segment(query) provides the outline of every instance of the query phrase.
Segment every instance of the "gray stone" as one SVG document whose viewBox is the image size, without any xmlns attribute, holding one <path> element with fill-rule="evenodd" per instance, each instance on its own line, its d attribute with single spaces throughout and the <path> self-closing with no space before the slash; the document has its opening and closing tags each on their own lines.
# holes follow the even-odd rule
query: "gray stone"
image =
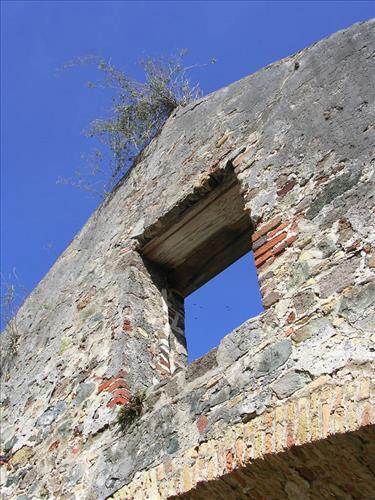
<svg viewBox="0 0 375 500">
<path fill-rule="evenodd" d="M 83 477 L 84 471 L 83 467 L 79 464 L 78 464 L 74 466 L 70 474 L 69 479 L 69 483 L 73 485 L 75 485 L 79 483 Z"/>
<path fill-rule="evenodd" d="M 316 296 L 312 290 L 308 289 L 303 291 L 299 293 L 293 298 L 294 306 L 296 310 L 297 315 L 300 316 L 304 315 L 309 312 L 311 312 L 316 304 Z"/>
<path fill-rule="evenodd" d="M 16 444 L 17 440 L 16 436 L 14 434 L 14 436 L 5 442 L 3 446 L 4 452 L 6 453 L 12 449 L 15 444 Z"/>
<path fill-rule="evenodd" d="M 263 304 L 265 307 L 269 307 L 277 302 L 281 297 L 281 296 L 278 292 L 272 291 L 267 295 L 265 296 L 263 300 Z"/>
<path fill-rule="evenodd" d="M 324 340 L 334 334 L 334 329 L 330 321 L 325 318 L 316 318 L 311 320 L 304 326 L 296 330 L 292 336 L 292 340 L 298 344 L 307 340 L 311 338 L 319 338 Z"/>
<path fill-rule="evenodd" d="M 259 393 L 249 395 L 237 406 L 237 411 L 240 416 L 241 420 L 245 422 L 250 420 L 263 413 L 270 402 L 272 396 L 272 392 L 270 388 L 266 388 Z"/>
<path fill-rule="evenodd" d="M 179 448 L 180 447 L 178 439 L 176 436 L 172 436 L 169 441 L 166 449 L 167 453 L 171 455 L 175 453 Z"/>
<path fill-rule="evenodd" d="M 80 404 L 92 394 L 95 389 L 95 385 L 92 383 L 81 383 L 78 388 L 77 393 L 75 400 L 76 404 L 78 405 Z"/>
<path fill-rule="evenodd" d="M 208 353 L 204 356 L 194 361 L 187 367 L 186 374 L 186 380 L 190 382 L 191 381 L 204 375 L 208 371 L 217 366 L 216 353 L 217 349 L 215 348 Z"/>
<path fill-rule="evenodd" d="M 318 245 L 318 249 L 322 252 L 324 258 L 328 257 L 338 249 L 335 242 L 331 237 L 328 237 L 321 240 Z"/>
<path fill-rule="evenodd" d="M 206 408 L 211 408 L 224 402 L 228 400 L 231 393 L 231 389 L 227 381 L 223 380 L 220 387 L 216 386 L 214 391 L 210 395 L 209 399 L 204 403 L 200 406 L 203 412 Z"/>
<path fill-rule="evenodd" d="M 287 361 L 290 356 L 292 352 L 292 345 L 290 340 L 282 340 L 271 346 L 266 348 L 261 354 L 260 360 L 255 371 L 255 376 L 258 378 L 267 375 L 275 370 L 281 366 Z"/>
<path fill-rule="evenodd" d="M 67 436 L 69 433 L 71 429 L 72 425 L 72 420 L 67 420 L 61 424 L 58 428 L 58 433 L 63 436 Z"/>
<path fill-rule="evenodd" d="M 356 321 L 362 316 L 365 311 L 370 309 L 374 306 L 375 302 L 375 282 L 371 282 L 363 286 L 355 287 L 350 294 L 344 297 L 341 302 L 339 313 L 342 317 L 346 318 L 350 321 Z"/>
<path fill-rule="evenodd" d="M 321 278 L 319 282 L 320 293 L 322 297 L 326 298 L 337 292 L 339 292 L 354 282 L 354 274 L 360 263 L 360 259 L 356 257 L 351 259 L 340 263 L 327 275 Z"/>
<path fill-rule="evenodd" d="M 324 189 L 315 199 L 311 204 L 309 209 L 306 213 L 306 217 L 309 219 L 312 219 L 317 216 L 324 206 L 329 204 L 333 199 L 349 190 L 357 184 L 360 176 L 359 171 L 354 173 L 345 173 L 331 181 Z"/>
<path fill-rule="evenodd" d="M 255 349 L 263 337 L 263 333 L 258 318 L 249 320 L 229 335 L 228 335 L 221 341 L 217 351 L 217 359 L 220 366 L 224 366 L 232 363 L 251 350 Z"/>
<path fill-rule="evenodd" d="M 306 373 L 302 373 L 294 371 L 291 371 L 281 376 L 272 386 L 273 390 L 279 399 L 282 399 L 288 397 L 308 383 L 312 378 Z"/>
<path fill-rule="evenodd" d="M 51 407 L 38 418 L 36 425 L 39 426 L 48 426 L 52 424 L 60 415 L 60 414 L 64 412 L 66 408 L 66 404 L 65 401 L 59 401 L 55 406 Z"/>
</svg>

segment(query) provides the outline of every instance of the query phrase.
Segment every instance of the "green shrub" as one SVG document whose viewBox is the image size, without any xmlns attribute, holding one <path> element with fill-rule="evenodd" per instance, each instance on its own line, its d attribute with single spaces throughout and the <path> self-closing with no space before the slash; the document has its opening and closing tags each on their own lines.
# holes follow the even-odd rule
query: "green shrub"
<svg viewBox="0 0 375 500">
<path fill-rule="evenodd" d="M 77 171 L 75 179 L 59 178 L 60 182 L 71 184 L 87 191 L 107 195 L 128 170 L 137 156 L 159 132 L 170 115 L 178 106 L 185 106 L 202 95 L 198 85 L 191 86 L 187 73 L 195 66 L 185 67 L 182 62 L 186 52 L 182 51 L 178 55 L 167 60 L 149 58 L 139 61 L 144 73 L 144 81 L 140 82 L 133 79 L 107 61 L 90 56 L 68 63 L 65 67 L 94 63 L 103 76 L 102 80 L 97 83 L 89 82 L 87 87 L 96 88 L 110 88 L 113 93 L 113 103 L 108 117 L 94 120 L 85 134 L 89 137 L 99 139 L 104 148 L 94 150 L 88 157 L 88 169 L 84 171 Z"/>
<path fill-rule="evenodd" d="M 124 432 L 140 417 L 142 413 L 143 405 L 146 395 L 144 390 L 136 392 L 131 398 L 129 402 L 126 405 L 122 406 L 118 414 L 117 421 L 121 431 Z"/>
<path fill-rule="evenodd" d="M 0 303 L 1 321 L 1 328 L 4 328 L 2 335 L 4 335 L 1 352 L 0 353 L 0 371 L 5 369 L 5 364 L 8 368 L 14 358 L 17 354 L 20 335 L 17 323 L 17 313 L 19 308 L 22 304 L 27 294 L 26 290 L 18 281 L 18 277 L 14 268 L 8 279 L 4 279 L 3 275 L 1 275 L 1 299 Z"/>
</svg>

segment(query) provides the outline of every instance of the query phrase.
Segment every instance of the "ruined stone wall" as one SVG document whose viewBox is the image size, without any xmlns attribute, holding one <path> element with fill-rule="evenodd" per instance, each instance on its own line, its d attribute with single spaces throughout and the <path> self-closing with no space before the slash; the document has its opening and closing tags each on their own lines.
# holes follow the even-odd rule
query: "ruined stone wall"
<svg viewBox="0 0 375 500">
<path fill-rule="evenodd" d="M 20 309 L 15 329 L 11 327 L 1 336 L 2 360 L 1 401 L 3 414 L 1 486 L 3 498 L 151 498 L 165 498 L 191 493 L 191 498 L 212 498 L 212 491 L 226 491 L 217 481 L 231 473 L 231 489 L 236 478 L 243 498 L 270 498 L 280 490 L 286 498 L 303 498 L 306 490 L 317 492 L 317 498 L 329 498 L 340 489 L 351 498 L 360 498 L 334 480 L 332 490 L 321 489 L 313 472 L 287 474 L 283 456 L 273 474 L 278 489 L 262 490 L 262 477 L 269 469 L 250 465 L 334 434 L 366 433 L 374 422 L 374 213 L 374 79 L 375 23 L 371 21 L 350 28 L 177 111 L 109 199 L 96 212 Z M 169 286 L 165 271 L 142 256 L 142 249 L 215 188 L 215 183 L 230 172 L 237 177 L 245 209 L 255 229 L 252 240 L 265 311 L 224 338 L 217 349 L 187 367 L 181 299 Z M 142 416 L 122 436 L 116 424 L 117 412 L 138 389 L 148 388 Z M 367 448 L 364 438 L 354 447 L 360 457 Z M 358 477 L 372 466 L 358 461 Z"/>
</svg>

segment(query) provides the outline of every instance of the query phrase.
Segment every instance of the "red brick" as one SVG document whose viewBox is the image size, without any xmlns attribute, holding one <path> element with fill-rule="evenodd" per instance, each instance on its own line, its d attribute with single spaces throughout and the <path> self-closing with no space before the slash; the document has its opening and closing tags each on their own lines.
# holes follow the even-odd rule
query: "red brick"
<svg viewBox="0 0 375 500">
<path fill-rule="evenodd" d="M 269 454 L 270 454 L 273 452 L 273 448 L 272 435 L 271 433 L 266 433 L 265 438 L 265 452 Z"/>
<path fill-rule="evenodd" d="M 283 229 L 287 227 L 290 223 L 290 221 L 287 221 L 281 224 L 273 230 L 268 233 L 268 237 L 272 238 L 272 237 Z"/>
<path fill-rule="evenodd" d="M 119 397 L 112 398 L 107 404 L 107 407 L 112 408 L 116 405 L 123 405 L 128 403 L 128 400 L 124 398 L 119 396 Z"/>
<path fill-rule="evenodd" d="M 60 442 L 61 441 L 57 440 L 55 441 L 50 445 L 49 450 L 50 451 L 51 451 L 58 448 L 60 444 Z"/>
<path fill-rule="evenodd" d="M 251 151 L 245 151 L 234 159 L 232 163 L 234 168 L 238 167 L 243 161 L 247 161 L 250 157 L 251 155 Z"/>
<path fill-rule="evenodd" d="M 109 386 L 107 390 L 111 392 L 112 392 L 116 389 L 121 388 L 128 388 L 128 386 L 127 382 L 123 379 L 120 378 L 113 381 L 112 382 Z"/>
<path fill-rule="evenodd" d="M 367 426 L 371 424 L 371 405 L 369 404 L 367 404 L 362 414 L 361 422 L 362 426 Z"/>
<path fill-rule="evenodd" d="M 114 390 L 113 395 L 115 397 L 119 396 L 124 398 L 130 400 L 131 396 L 131 394 L 129 390 L 124 388 L 122 388 Z"/>
<path fill-rule="evenodd" d="M 12 466 L 11 462 L 7 459 L 3 458 L 0 458 L 0 466 L 5 466 L 6 470 L 8 471 L 12 470 Z"/>
<path fill-rule="evenodd" d="M 286 238 L 287 234 L 285 231 L 274 238 L 268 241 L 255 251 L 254 255 L 255 259 L 256 259 L 271 249 L 275 246 L 281 241 Z"/>
<path fill-rule="evenodd" d="M 287 181 L 285 185 L 279 190 L 277 192 L 278 196 L 282 197 L 286 195 L 297 183 L 298 182 L 294 179 L 290 179 L 292 180 Z"/>
<path fill-rule="evenodd" d="M 131 248 L 129 247 L 124 247 L 121 251 L 120 249 L 120 254 L 125 254 L 131 251 Z"/>
<path fill-rule="evenodd" d="M 296 233 L 298 231 L 298 227 L 299 221 L 301 218 L 301 214 L 298 215 L 296 219 L 292 224 L 290 229 L 289 232 L 294 233 Z"/>
<path fill-rule="evenodd" d="M 202 433 L 206 429 L 208 421 L 208 418 L 204 415 L 201 415 L 197 421 L 197 425 L 196 423 L 199 432 Z"/>
<path fill-rule="evenodd" d="M 262 236 L 278 226 L 281 222 L 281 218 L 282 217 L 278 216 L 273 219 L 264 225 L 259 228 L 253 233 L 252 237 L 252 241 L 254 242 Z"/>
<path fill-rule="evenodd" d="M 164 366 L 169 370 L 170 369 L 170 365 L 169 362 L 165 361 L 164 358 L 160 357 L 159 358 L 159 363 Z"/>
<path fill-rule="evenodd" d="M 98 394 L 104 391 L 108 390 L 109 385 L 110 386 L 114 379 L 108 379 L 101 383 L 98 388 Z"/>
<path fill-rule="evenodd" d="M 228 472 L 231 472 L 233 469 L 233 457 L 232 450 L 230 449 L 228 449 L 226 453 L 226 467 Z"/>
<path fill-rule="evenodd" d="M 298 237 L 297 235 L 293 235 L 288 238 L 282 243 L 275 248 L 274 248 L 272 252 L 275 256 L 280 254 L 281 253 L 297 239 Z"/>
<path fill-rule="evenodd" d="M 92 298 L 90 294 L 89 294 L 85 296 L 81 301 L 77 303 L 77 310 L 81 310 L 85 308 L 91 301 L 91 297 Z"/>
<path fill-rule="evenodd" d="M 258 268 L 266 262 L 270 257 L 274 257 L 274 254 L 271 252 L 273 251 L 270 251 L 268 252 L 257 259 L 255 259 L 255 264 L 256 268 Z"/>
<path fill-rule="evenodd" d="M 122 325 L 123 331 L 130 333 L 132 332 L 132 326 L 131 321 L 127 318 L 125 318 L 123 322 L 123 327 Z"/>
<path fill-rule="evenodd" d="M 170 374 L 170 371 L 168 370 L 163 366 L 159 363 L 158 363 L 155 368 L 157 370 L 163 375 Z"/>
<path fill-rule="evenodd" d="M 243 465 L 244 445 L 242 440 L 241 439 L 237 439 L 235 444 L 236 452 L 237 465 L 242 466 L 244 466 Z"/>
<path fill-rule="evenodd" d="M 287 429 L 287 447 L 289 448 L 294 446 L 295 444 L 293 432 L 292 428 L 289 426 Z"/>
<path fill-rule="evenodd" d="M 290 324 L 294 322 L 296 318 L 295 312 L 293 311 L 288 315 L 287 322 L 289 324 Z"/>
</svg>

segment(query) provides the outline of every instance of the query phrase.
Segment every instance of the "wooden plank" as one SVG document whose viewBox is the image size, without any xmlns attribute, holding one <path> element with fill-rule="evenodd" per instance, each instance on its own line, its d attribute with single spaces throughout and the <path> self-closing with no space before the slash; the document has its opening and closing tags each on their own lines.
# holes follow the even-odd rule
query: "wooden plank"
<svg viewBox="0 0 375 500">
<path fill-rule="evenodd" d="M 161 234 L 145 245 L 141 251 L 143 255 L 163 269 L 167 276 L 170 286 L 184 296 L 186 296 L 220 272 L 251 249 L 252 224 L 249 215 L 244 212 L 244 203 L 239 191 L 239 185 L 234 175 L 229 175 L 225 182 L 216 188 L 193 206 L 173 224 Z"/>
</svg>

